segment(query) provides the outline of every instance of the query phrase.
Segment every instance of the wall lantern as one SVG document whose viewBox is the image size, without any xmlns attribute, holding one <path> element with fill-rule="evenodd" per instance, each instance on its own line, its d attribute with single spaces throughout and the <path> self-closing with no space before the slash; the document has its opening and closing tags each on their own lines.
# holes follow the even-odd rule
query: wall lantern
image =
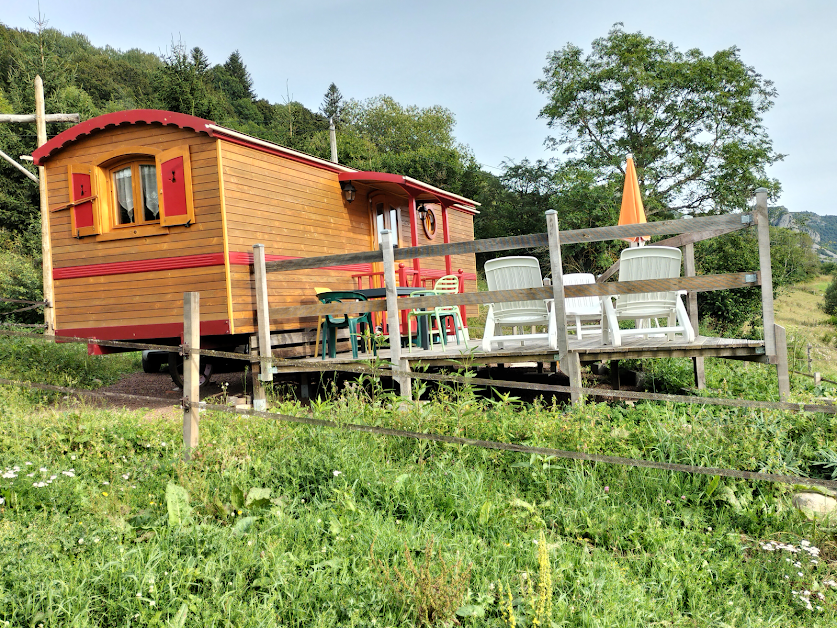
<svg viewBox="0 0 837 628">
<path fill-rule="evenodd" d="M 431 240 L 435 238 L 436 232 L 436 216 L 432 209 L 427 207 L 425 204 L 420 204 L 416 210 L 419 221 L 423 226 L 426 236 Z"/>
<path fill-rule="evenodd" d="M 348 203 L 352 203 L 355 199 L 356 193 L 356 188 L 352 185 L 351 181 L 343 181 L 339 183 L 344 194 L 345 198 Z"/>
</svg>

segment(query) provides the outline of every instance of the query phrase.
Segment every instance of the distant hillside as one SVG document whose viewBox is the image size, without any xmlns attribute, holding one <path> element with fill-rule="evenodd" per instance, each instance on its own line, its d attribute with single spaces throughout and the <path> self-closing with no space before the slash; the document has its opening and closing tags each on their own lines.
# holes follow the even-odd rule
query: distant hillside
<svg viewBox="0 0 837 628">
<path fill-rule="evenodd" d="M 787 228 L 808 233 L 814 242 L 814 247 L 821 258 L 832 261 L 837 261 L 837 215 L 823 216 L 809 212 L 790 212 L 784 206 L 769 207 L 770 224 L 774 226 Z"/>
</svg>

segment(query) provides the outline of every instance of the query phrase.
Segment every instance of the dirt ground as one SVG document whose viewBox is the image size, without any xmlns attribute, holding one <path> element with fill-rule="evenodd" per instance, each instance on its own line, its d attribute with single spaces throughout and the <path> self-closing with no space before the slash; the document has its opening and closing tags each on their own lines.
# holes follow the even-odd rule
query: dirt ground
<svg viewBox="0 0 837 628">
<path fill-rule="evenodd" d="M 124 375 L 116 384 L 98 389 L 101 391 L 158 398 L 158 401 L 125 398 L 114 399 L 105 404 L 109 406 L 136 410 L 144 408 L 151 410 L 153 415 L 166 415 L 170 413 L 179 417 L 181 413 L 180 403 L 182 395 L 181 389 L 175 386 L 165 366 L 161 372 L 149 374 L 141 371 Z M 201 387 L 201 400 L 216 403 L 224 403 L 224 397 L 245 395 L 244 372 L 214 373 L 209 383 Z M 246 387 L 249 393 L 250 387 L 249 380 Z M 226 390 L 222 384 L 226 384 Z"/>
</svg>

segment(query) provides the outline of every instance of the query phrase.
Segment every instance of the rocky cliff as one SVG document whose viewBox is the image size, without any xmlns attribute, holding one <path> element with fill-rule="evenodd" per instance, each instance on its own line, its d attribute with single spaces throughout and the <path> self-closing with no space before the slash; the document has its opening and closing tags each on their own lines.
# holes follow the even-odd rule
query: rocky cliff
<svg viewBox="0 0 837 628">
<path fill-rule="evenodd" d="M 809 212 L 790 212 L 784 206 L 769 207 L 770 224 L 777 227 L 787 228 L 806 233 L 810 236 L 814 244 L 814 248 L 822 259 L 832 261 L 837 261 L 837 216 L 823 216 Z"/>
</svg>

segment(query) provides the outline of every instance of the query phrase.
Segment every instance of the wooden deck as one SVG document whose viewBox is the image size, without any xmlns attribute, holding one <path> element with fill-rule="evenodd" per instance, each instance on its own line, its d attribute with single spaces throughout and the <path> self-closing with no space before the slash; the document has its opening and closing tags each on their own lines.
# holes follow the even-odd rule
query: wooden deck
<svg viewBox="0 0 837 628">
<path fill-rule="evenodd" d="M 663 338 L 646 338 L 636 337 L 625 339 L 622 346 L 616 347 L 602 344 L 600 337 L 594 336 L 580 340 L 569 339 L 569 349 L 571 353 L 578 353 L 581 363 L 609 360 L 673 357 L 714 357 L 767 362 L 764 340 L 733 339 L 699 336 L 692 342 L 679 340 L 667 341 Z M 522 344 L 518 342 L 508 342 L 505 347 L 487 353 L 482 351 L 479 340 L 471 340 L 467 343 L 449 344 L 444 351 L 438 344 L 432 351 L 414 348 L 412 352 L 402 349 L 401 358 L 412 364 L 437 366 L 462 364 L 465 360 L 472 364 L 509 364 L 519 362 L 558 362 L 557 352 L 550 350 L 545 339 L 537 338 Z M 355 361 L 349 353 L 344 353 L 324 361 L 319 358 L 302 358 L 301 363 L 311 362 L 332 364 L 336 366 L 372 360 L 373 354 L 361 353 Z M 391 357 L 388 348 L 378 351 L 378 358 L 387 360 Z M 279 372 L 294 372 L 295 366 L 280 367 Z"/>
</svg>

